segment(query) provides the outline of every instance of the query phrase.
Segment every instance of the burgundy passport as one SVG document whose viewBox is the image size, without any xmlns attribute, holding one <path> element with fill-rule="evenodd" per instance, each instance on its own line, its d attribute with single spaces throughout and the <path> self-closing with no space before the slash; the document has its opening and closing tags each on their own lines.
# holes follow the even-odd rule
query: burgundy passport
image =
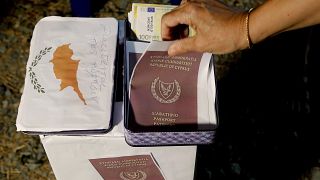
<svg viewBox="0 0 320 180">
<path fill-rule="evenodd" d="M 102 177 L 106 180 L 165 180 L 165 179 L 160 170 L 158 166 L 151 155 L 136 155 L 132 156 L 113 157 L 109 158 L 91 159 L 89 160 Z"/>
<path fill-rule="evenodd" d="M 131 84 L 130 100 L 133 110 L 136 122 L 140 125 L 145 126 L 157 126 L 183 124 L 197 124 L 197 102 L 197 94 L 198 74 L 202 53 L 188 53 L 178 56 L 169 57 L 166 51 L 146 51 L 139 61 L 135 68 L 134 73 L 132 77 Z"/>
</svg>

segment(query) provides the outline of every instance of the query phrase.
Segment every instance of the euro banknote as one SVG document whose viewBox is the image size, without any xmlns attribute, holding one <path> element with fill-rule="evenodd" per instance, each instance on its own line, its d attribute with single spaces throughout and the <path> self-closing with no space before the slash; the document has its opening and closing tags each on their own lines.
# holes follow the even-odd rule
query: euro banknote
<svg viewBox="0 0 320 180">
<path fill-rule="evenodd" d="M 151 4 L 136 3 L 132 3 L 132 9 L 128 14 L 128 19 L 131 25 L 132 32 L 133 31 L 136 35 L 136 36 L 139 40 L 146 41 L 151 41 L 155 40 L 160 41 L 162 40 L 161 33 L 161 19 L 164 14 L 171 11 L 172 10 L 178 6 L 171 5 Z M 194 31 L 189 29 L 189 35 L 193 35 Z"/>
</svg>

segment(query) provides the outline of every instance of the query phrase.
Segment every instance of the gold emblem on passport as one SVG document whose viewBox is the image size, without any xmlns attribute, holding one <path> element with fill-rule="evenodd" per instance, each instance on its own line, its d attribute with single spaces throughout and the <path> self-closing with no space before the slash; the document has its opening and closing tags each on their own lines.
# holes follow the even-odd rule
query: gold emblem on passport
<svg viewBox="0 0 320 180">
<path fill-rule="evenodd" d="M 124 180 L 145 180 L 147 178 L 147 174 L 143 171 L 139 170 L 132 172 L 126 172 L 122 171 L 120 174 L 120 178 Z"/>
<path fill-rule="evenodd" d="M 175 81 L 169 83 L 161 81 L 158 76 L 152 83 L 151 86 L 151 92 L 153 96 L 158 102 L 163 103 L 172 103 L 176 102 L 179 98 L 181 93 L 181 88 L 177 80 L 173 80 Z"/>
</svg>

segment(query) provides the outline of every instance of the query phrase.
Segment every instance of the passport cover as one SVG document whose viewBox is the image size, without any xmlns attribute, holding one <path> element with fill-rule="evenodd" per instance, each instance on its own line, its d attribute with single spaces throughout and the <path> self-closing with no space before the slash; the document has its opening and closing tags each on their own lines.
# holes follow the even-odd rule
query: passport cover
<svg viewBox="0 0 320 180">
<path fill-rule="evenodd" d="M 89 160 L 102 177 L 106 180 L 165 180 L 158 166 L 153 159 L 152 155 L 136 155 L 132 156 L 115 157 L 96 159 L 91 159 Z"/>
</svg>

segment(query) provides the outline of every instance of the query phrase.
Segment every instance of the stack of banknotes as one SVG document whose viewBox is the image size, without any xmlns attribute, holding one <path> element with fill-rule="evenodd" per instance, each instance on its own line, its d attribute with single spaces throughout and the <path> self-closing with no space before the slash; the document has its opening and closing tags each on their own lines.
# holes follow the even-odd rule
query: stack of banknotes
<svg viewBox="0 0 320 180">
<path fill-rule="evenodd" d="M 137 39 L 144 41 L 151 41 L 155 40 L 160 41 L 162 40 L 161 35 L 161 19 L 164 14 L 172 10 L 177 7 L 173 5 L 151 4 L 138 3 L 134 3 L 133 2 L 131 11 L 128 14 L 128 19 L 130 23 L 132 31 L 136 34 Z M 195 32 L 190 29 L 189 30 L 189 34 L 191 37 L 194 33 Z"/>
</svg>

